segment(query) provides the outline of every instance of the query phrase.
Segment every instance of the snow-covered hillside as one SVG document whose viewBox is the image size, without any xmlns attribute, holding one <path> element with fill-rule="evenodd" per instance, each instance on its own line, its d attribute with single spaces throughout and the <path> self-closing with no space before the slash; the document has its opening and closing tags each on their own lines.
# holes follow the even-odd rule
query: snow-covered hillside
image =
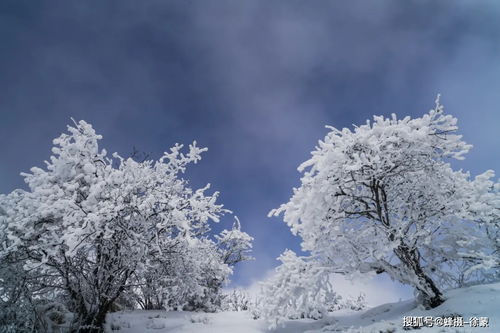
<svg viewBox="0 0 500 333">
<path fill-rule="evenodd" d="M 427 316 L 432 316 L 435 321 L 437 317 L 444 318 L 451 317 L 455 318 L 462 317 L 464 321 L 463 327 L 443 327 L 422 327 L 417 331 L 422 332 L 500 332 L 500 283 L 496 283 L 451 290 L 446 293 L 447 301 L 438 307 L 428 311 L 418 308 L 413 300 L 409 300 L 396 303 L 386 304 L 363 311 L 357 312 L 343 310 L 331 313 L 328 317 L 321 320 L 304 319 L 300 320 L 291 320 L 275 330 L 269 330 L 265 321 L 261 320 L 253 320 L 250 312 L 224 312 L 212 314 L 202 313 L 150 311 L 139 311 L 117 312 L 108 315 L 106 325 L 107 332 L 128 333 L 154 332 L 159 333 L 204 333 L 208 332 L 221 333 L 248 333 L 271 332 L 279 333 L 320 332 L 361 332 L 366 333 L 377 332 L 407 332 L 403 327 L 403 317 L 422 317 L 422 321 Z M 488 327 L 483 327 L 485 322 L 479 319 L 488 317 Z"/>
</svg>

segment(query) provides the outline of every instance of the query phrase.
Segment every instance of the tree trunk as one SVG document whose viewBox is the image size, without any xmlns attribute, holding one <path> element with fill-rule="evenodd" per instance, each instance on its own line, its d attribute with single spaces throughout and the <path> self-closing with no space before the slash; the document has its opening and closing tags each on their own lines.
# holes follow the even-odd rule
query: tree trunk
<svg viewBox="0 0 500 333">
<path fill-rule="evenodd" d="M 410 249 L 407 245 L 403 244 L 396 249 L 395 248 L 395 253 L 404 265 L 415 274 L 419 281 L 418 285 L 413 285 L 422 296 L 422 304 L 428 309 L 437 307 L 444 302 L 443 295 L 432 279 L 422 269 L 416 249 Z"/>
</svg>

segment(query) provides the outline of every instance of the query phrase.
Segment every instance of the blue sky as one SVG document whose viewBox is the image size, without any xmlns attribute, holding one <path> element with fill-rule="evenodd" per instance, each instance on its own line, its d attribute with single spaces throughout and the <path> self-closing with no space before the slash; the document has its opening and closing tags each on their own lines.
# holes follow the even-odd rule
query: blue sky
<svg viewBox="0 0 500 333">
<path fill-rule="evenodd" d="M 496 1 L 238 1 L 19 1 L 4 0 L 0 4 L 0 191 L 6 193 L 24 185 L 19 173 L 42 163 L 50 154 L 51 140 L 63 132 L 71 117 L 88 121 L 104 136 L 103 147 L 126 155 L 136 148 L 156 158 L 175 143 L 189 143 L 194 140 L 209 148 L 202 161 L 190 169 L 187 176 L 194 188 L 210 182 L 213 189 L 221 192 L 220 201 L 240 217 L 244 229 L 254 237 L 254 261 L 239 265 L 233 277 L 234 285 L 248 285 L 264 276 L 277 263 L 275 259 L 285 248 L 300 250 L 299 241 L 279 218 L 266 218 L 269 210 L 288 200 L 300 177 L 296 167 L 308 158 L 315 145 L 326 133 L 325 124 L 341 128 L 362 123 L 373 115 L 419 116 L 431 108 L 438 92 L 447 111 L 457 117 L 465 140 L 475 146 L 465 161 L 455 164 L 476 174 L 490 168 L 500 172 L 500 7 Z M 232 219 L 225 219 L 215 230 L 230 226 Z"/>
</svg>

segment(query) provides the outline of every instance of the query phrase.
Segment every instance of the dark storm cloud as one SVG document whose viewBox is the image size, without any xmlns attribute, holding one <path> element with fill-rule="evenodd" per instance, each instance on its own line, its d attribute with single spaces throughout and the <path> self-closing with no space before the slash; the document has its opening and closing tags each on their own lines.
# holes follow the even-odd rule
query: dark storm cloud
<svg viewBox="0 0 500 333">
<path fill-rule="evenodd" d="M 188 175 L 196 187 L 210 181 L 221 194 L 221 201 L 239 216 L 246 230 L 254 236 L 256 261 L 241 265 L 234 279 L 244 285 L 276 264 L 275 259 L 286 247 L 298 249 L 298 241 L 279 220 L 266 218 L 267 212 L 289 198 L 292 186 L 298 186 L 297 165 L 307 159 L 317 140 L 324 137 L 326 124 L 341 127 L 362 123 L 374 114 L 420 115 L 432 107 L 436 93 L 441 92 L 448 111 L 459 117 L 467 140 L 477 146 L 464 165 L 476 172 L 489 168 L 499 170 L 498 147 L 498 114 L 500 71 L 498 59 L 500 40 L 499 7 L 495 2 L 363 1 L 343 2 L 311 1 L 77 1 L 43 2 L 4 1 L 0 6 L 0 136 L 3 161 L 0 166 L 0 190 L 6 192 L 23 185 L 18 173 L 48 158 L 51 139 L 63 131 L 71 116 L 91 122 L 104 137 L 105 148 L 126 155 L 134 146 L 156 157 L 176 142 L 190 143 L 193 139 L 210 148 L 201 163 L 193 167 Z"/>
</svg>

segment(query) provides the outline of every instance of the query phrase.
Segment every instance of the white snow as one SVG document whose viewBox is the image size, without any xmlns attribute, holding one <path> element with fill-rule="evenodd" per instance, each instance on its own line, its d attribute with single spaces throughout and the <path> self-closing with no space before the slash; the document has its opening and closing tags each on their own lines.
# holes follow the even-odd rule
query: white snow
<svg viewBox="0 0 500 333">
<path fill-rule="evenodd" d="M 462 328 L 455 328 L 435 327 L 431 328 L 423 327 L 417 332 L 500 332 L 500 283 L 495 283 L 452 290 L 445 293 L 447 301 L 435 309 L 425 310 L 418 308 L 413 300 L 408 300 L 395 303 L 388 303 L 363 311 L 358 312 L 343 310 L 330 313 L 327 318 L 316 320 L 309 319 L 289 320 L 275 330 L 269 330 L 267 322 L 261 319 L 253 320 L 250 311 L 240 312 L 203 313 L 152 311 L 129 311 L 112 313 L 108 315 L 106 325 L 106 333 L 146 333 L 150 332 L 161 333 L 203 333 L 207 332 L 224 333 L 261 333 L 265 332 L 286 333 L 293 333 L 306 332 L 310 333 L 327 332 L 361 332 L 365 333 L 378 332 L 407 332 L 403 327 L 403 316 L 431 316 L 435 317 L 460 316 L 468 323 L 470 317 L 489 317 L 489 327 L 471 327 L 467 324 Z"/>
</svg>

